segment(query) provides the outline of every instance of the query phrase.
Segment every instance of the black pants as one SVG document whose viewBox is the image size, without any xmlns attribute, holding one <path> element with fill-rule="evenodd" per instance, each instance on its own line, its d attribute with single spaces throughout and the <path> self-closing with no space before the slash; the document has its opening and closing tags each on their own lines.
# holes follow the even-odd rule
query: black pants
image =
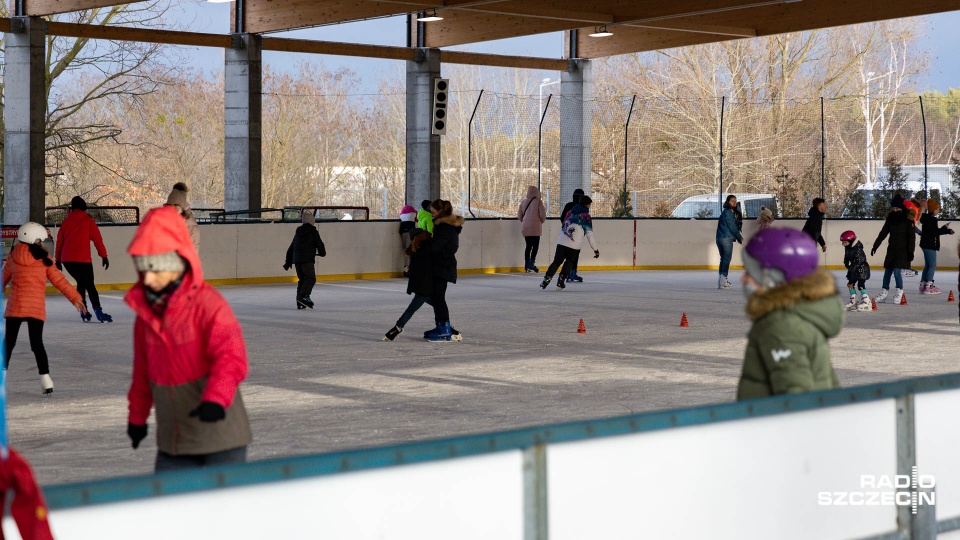
<svg viewBox="0 0 960 540">
<path fill-rule="evenodd" d="M 446 291 L 448 284 L 446 280 L 435 278 L 433 282 L 433 286 L 431 298 L 434 309 L 436 322 L 439 323 L 451 321 L 448 307 L 445 298 Z"/>
<path fill-rule="evenodd" d="M 35 354 L 39 375 L 49 374 L 49 370 L 48 357 L 43 344 L 42 338 L 44 321 L 33 318 L 25 318 L 7 317 L 6 322 L 5 347 L 6 357 L 6 367 L 8 367 L 11 359 L 12 352 L 16 343 L 21 324 L 25 321 L 28 326 L 28 330 L 31 349 Z"/>
<path fill-rule="evenodd" d="M 173 455 L 160 451 L 158 451 L 155 463 L 155 472 L 159 473 L 161 472 L 200 468 L 210 466 L 227 464 L 246 463 L 247 446 L 209 454 L 195 455 Z"/>
<path fill-rule="evenodd" d="M 297 299 L 305 298 L 310 296 L 316 283 L 315 263 L 296 263 L 295 266 L 298 278 L 297 295 Z"/>
<path fill-rule="evenodd" d="M 69 262 L 64 262 L 63 265 L 66 270 L 75 280 L 77 284 L 76 287 L 82 298 L 85 306 L 87 294 L 89 294 L 91 304 L 93 308 L 97 308 L 101 307 L 98 291 L 95 289 L 93 263 Z"/>
<path fill-rule="evenodd" d="M 554 261 L 550 265 L 544 277 L 551 279 L 558 269 L 563 265 L 560 271 L 561 278 L 564 279 L 569 275 L 571 269 L 575 270 L 580 255 L 580 251 L 558 244 L 556 250 Z"/>
<path fill-rule="evenodd" d="M 538 251 L 539 246 L 540 238 L 539 236 L 525 236 L 525 261 L 529 262 L 533 262 L 536 258 Z"/>
</svg>

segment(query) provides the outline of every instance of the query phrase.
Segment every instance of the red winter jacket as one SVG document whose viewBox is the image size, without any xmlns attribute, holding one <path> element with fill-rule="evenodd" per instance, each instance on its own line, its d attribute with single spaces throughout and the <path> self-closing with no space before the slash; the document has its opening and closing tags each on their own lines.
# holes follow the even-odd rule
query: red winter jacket
<svg viewBox="0 0 960 540">
<path fill-rule="evenodd" d="M 158 316 L 147 303 L 142 278 L 124 297 L 137 316 L 134 328 L 134 360 L 131 386 L 128 395 L 130 424 L 145 425 L 152 406 L 156 407 L 158 449 L 173 455 L 206 454 L 246 446 L 252 439 L 246 412 L 238 388 L 248 373 L 247 355 L 240 325 L 226 301 L 214 288 L 203 281 L 202 266 L 183 219 L 174 207 L 164 207 L 148 211 L 127 250 L 132 256 L 153 255 L 175 251 L 190 264 L 181 284 L 170 297 L 164 315 Z M 226 419 L 218 422 L 205 423 L 187 415 L 203 401 L 214 402 L 226 408 Z"/>
<path fill-rule="evenodd" d="M 62 262 L 92 263 L 89 245 L 92 240 L 100 257 L 105 259 L 108 255 L 98 227 L 95 221 L 84 210 L 72 210 L 62 223 L 57 236 L 55 251 L 55 261 Z"/>
<path fill-rule="evenodd" d="M 72 303 L 80 302 L 82 297 L 55 266 L 46 266 L 42 260 L 35 259 L 31 253 L 27 244 L 17 242 L 3 266 L 2 283 L 4 289 L 10 284 L 11 291 L 3 317 L 24 318 L 31 318 L 46 321 L 46 284 L 48 280 Z"/>
</svg>

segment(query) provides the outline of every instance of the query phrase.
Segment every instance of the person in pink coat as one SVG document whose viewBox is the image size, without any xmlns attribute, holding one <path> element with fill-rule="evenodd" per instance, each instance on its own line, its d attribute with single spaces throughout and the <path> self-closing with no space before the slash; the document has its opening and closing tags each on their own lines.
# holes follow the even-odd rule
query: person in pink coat
<svg viewBox="0 0 960 540">
<path fill-rule="evenodd" d="M 517 216 L 521 223 L 521 232 L 525 239 L 525 272 L 539 273 L 539 269 L 535 265 L 535 260 L 538 252 L 540 240 L 542 233 L 542 226 L 546 219 L 546 209 L 541 197 L 540 190 L 535 186 L 528 187 L 526 198 L 520 203 Z"/>
</svg>

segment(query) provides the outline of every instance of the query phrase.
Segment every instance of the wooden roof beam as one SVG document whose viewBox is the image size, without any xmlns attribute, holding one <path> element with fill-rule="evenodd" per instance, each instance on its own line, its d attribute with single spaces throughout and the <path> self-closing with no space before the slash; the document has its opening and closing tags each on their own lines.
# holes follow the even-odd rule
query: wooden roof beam
<svg viewBox="0 0 960 540">
<path fill-rule="evenodd" d="M 307 0 L 286 0 L 282 2 L 274 0 L 247 0 L 245 6 L 245 30 L 251 33 L 263 33 L 382 17 L 404 14 L 435 7 L 435 2 L 428 0 L 413 0 L 408 3 L 401 3 L 371 0 L 327 0 L 323 1 Z"/>
<path fill-rule="evenodd" d="M 136 1 L 100 0 L 25 0 L 25 6 L 26 14 L 30 16 L 46 16 L 98 8 L 107 7 L 130 3 L 136 3 Z"/>
<path fill-rule="evenodd" d="M 233 39 L 231 35 L 201 33 L 112 26 L 56 22 L 52 21 L 48 23 L 48 35 L 67 37 L 139 42 L 207 47 L 228 48 L 232 46 Z"/>
</svg>

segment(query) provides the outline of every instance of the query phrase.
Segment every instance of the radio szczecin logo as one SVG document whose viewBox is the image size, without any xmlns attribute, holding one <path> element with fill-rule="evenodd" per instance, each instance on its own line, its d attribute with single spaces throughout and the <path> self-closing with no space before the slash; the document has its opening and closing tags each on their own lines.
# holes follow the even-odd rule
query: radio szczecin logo
<svg viewBox="0 0 960 540">
<path fill-rule="evenodd" d="M 818 492 L 818 505 L 826 506 L 909 506 L 913 514 L 917 513 L 919 505 L 935 505 L 936 493 L 932 490 L 935 486 L 935 479 L 933 475 L 920 475 L 915 465 L 911 475 L 860 475 L 860 491 L 826 491 Z"/>
</svg>

